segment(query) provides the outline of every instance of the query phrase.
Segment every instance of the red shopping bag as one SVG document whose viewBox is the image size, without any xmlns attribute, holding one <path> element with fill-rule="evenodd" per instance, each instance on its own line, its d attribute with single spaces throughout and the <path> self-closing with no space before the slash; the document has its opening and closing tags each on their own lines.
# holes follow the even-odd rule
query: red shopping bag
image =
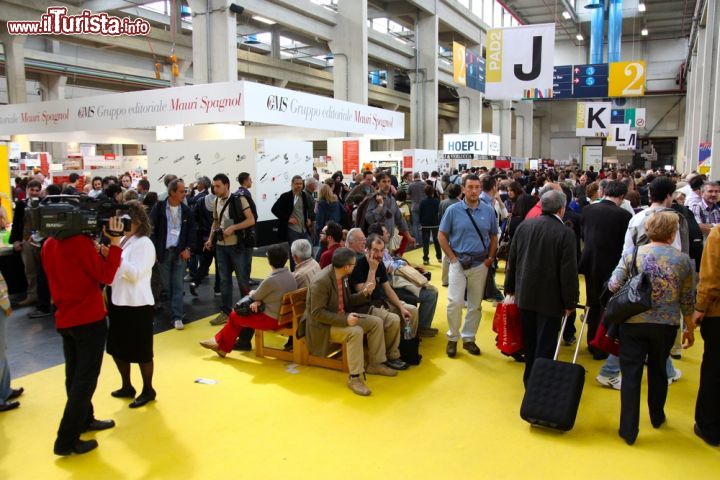
<svg viewBox="0 0 720 480">
<path fill-rule="evenodd" d="M 599 324 L 595 337 L 590 343 L 590 345 L 612 355 L 619 356 L 620 349 L 619 330 L 618 325 L 606 321 L 604 315 L 603 315 Z"/>
<path fill-rule="evenodd" d="M 522 350 L 524 346 L 523 343 L 523 336 L 519 310 L 515 303 L 498 303 L 493 322 L 493 329 L 497 334 L 497 338 L 496 345 L 501 352 L 506 355 L 512 355 Z"/>
</svg>

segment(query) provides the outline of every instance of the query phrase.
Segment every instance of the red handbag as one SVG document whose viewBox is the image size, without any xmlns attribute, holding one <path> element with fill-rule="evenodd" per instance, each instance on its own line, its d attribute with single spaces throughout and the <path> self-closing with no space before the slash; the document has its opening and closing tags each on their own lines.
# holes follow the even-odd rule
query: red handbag
<svg viewBox="0 0 720 480">
<path fill-rule="evenodd" d="M 518 306 L 514 303 L 498 303 L 493 321 L 493 329 L 497 334 L 496 345 L 501 352 L 506 355 L 512 355 L 520 351 L 524 348 L 522 326 Z"/>
<path fill-rule="evenodd" d="M 590 345 L 605 352 L 616 356 L 620 356 L 620 345 L 618 325 L 607 322 L 603 313 L 602 317 L 597 330 L 595 337 L 590 343 Z"/>
</svg>

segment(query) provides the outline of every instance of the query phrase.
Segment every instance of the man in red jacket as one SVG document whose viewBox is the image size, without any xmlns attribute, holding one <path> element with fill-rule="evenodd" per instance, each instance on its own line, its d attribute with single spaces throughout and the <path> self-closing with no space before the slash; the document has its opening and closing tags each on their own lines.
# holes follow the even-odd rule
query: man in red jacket
<svg viewBox="0 0 720 480">
<path fill-rule="evenodd" d="M 111 219 L 105 235 L 110 239 L 110 247 L 97 247 L 90 237 L 83 235 L 76 235 L 60 240 L 51 237 L 45 241 L 40 256 L 46 273 L 52 297 L 57 309 L 55 314 L 56 328 L 62 337 L 65 360 L 67 401 L 54 446 L 54 454 L 62 456 L 85 453 L 97 447 L 97 440 L 80 440 L 80 434 L 86 431 L 107 429 L 115 426 L 113 420 L 96 420 L 91 402 L 96 386 L 102 362 L 107 333 L 106 310 L 99 284 L 111 284 L 120 264 L 122 251 L 119 246 L 123 229 L 122 221 L 116 217 Z"/>
</svg>

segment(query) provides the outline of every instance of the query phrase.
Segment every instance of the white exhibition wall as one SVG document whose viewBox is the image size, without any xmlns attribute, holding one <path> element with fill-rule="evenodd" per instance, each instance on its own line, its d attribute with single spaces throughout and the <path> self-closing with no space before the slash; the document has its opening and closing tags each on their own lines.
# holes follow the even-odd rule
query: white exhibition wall
<svg viewBox="0 0 720 480">
<path fill-rule="evenodd" d="M 230 179 L 232 192 L 238 188 L 237 175 L 244 171 L 250 173 L 253 183 L 251 190 L 258 209 L 258 221 L 276 220 L 270 209 L 277 198 L 284 192 L 290 190 L 290 181 L 293 175 L 300 175 L 304 178 L 312 174 L 313 159 L 311 142 L 279 140 L 243 139 L 209 141 L 152 143 L 147 145 L 148 159 L 148 178 L 151 184 L 151 190 L 162 191 L 165 187 L 163 181 L 166 174 L 174 174 L 189 183 L 203 176 L 211 178 L 219 173 L 225 173 Z"/>
</svg>

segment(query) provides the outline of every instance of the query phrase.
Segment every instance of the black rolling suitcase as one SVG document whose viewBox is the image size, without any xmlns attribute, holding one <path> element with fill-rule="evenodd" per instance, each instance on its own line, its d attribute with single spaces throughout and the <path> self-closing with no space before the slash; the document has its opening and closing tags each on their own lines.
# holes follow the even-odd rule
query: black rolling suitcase
<svg viewBox="0 0 720 480">
<path fill-rule="evenodd" d="M 565 315 L 560 330 L 556 351 L 553 360 L 541 358 L 535 360 L 520 410 L 520 417 L 532 425 L 545 427 L 562 431 L 570 431 L 574 425 L 583 389 L 585 377 L 585 370 L 582 366 L 575 363 L 577 358 L 586 321 L 584 315 L 572 364 L 557 360 L 563 333 L 567 319 Z"/>
</svg>

